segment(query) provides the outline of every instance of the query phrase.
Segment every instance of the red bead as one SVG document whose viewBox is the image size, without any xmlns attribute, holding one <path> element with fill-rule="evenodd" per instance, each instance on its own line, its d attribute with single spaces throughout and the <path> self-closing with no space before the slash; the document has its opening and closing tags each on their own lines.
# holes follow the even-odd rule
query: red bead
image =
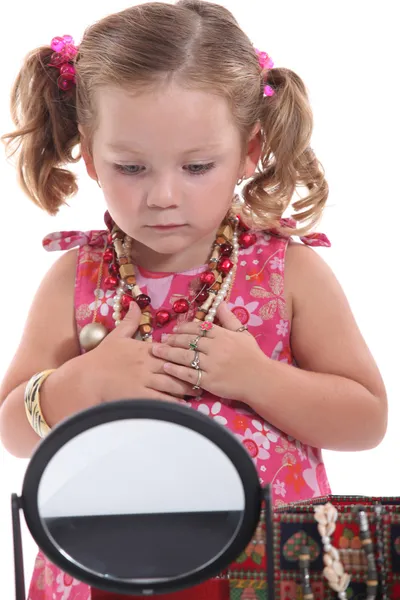
<svg viewBox="0 0 400 600">
<path fill-rule="evenodd" d="M 108 234 L 107 238 L 108 244 L 111 244 L 109 245 L 113 244 L 113 237 L 111 233 L 109 234 Z"/>
<path fill-rule="evenodd" d="M 196 302 L 200 304 L 203 304 L 207 299 L 209 294 L 208 290 L 202 290 L 196 297 Z"/>
<path fill-rule="evenodd" d="M 161 310 L 156 313 L 155 319 L 156 317 L 156 321 L 159 326 L 162 326 L 166 324 L 171 320 L 171 316 L 169 312 L 166 310 Z"/>
<path fill-rule="evenodd" d="M 148 306 L 149 306 L 151 302 L 151 298 L 148 295 L 144 294 L 140 294 L 136 299 L 137 303 L 142 310 Z"/>
<path fill-rule="evenodd" d="M 118 276 L 119 274 L 119 269 L 118 265 L 114 264 L 110 264 L 109 267 L 109 274 L 113 276 Z"/>
<path fill-rule="evenodd" d="M 126 294 L 123 294 L 121 298 L 121 305 L 123 309 L 128 310 L 131 302 L 133 301 L 133 298 L 130 296 Z"/>
<path fill-rule="evenodd" d="M 217 267 L 219 272 L 226 275 L 230 272 L 233 266 L 233 262 L 228 258 L 221 258 L 219 262 Z"/>
<path fill-rule="evenodd" d="M 114 253 L 112 249 L 111 248 L 107 248 L 104 253 L 103 258 L 104 262 L 109 263 L 111 263 L 112 262 L 114 257 Z"/>
<path fill-rule="evenodd" d="M 182 298 L 174 302 L 173 306 L 173 310 L 177 313 L 179 314 L 183 314 L 188 312 L 190 306 L 188 300 Z"/>
<path fill-rule="evenodd" d="M 228 257 L 230 256 L 233 250 L 233 245 L 228 242 L 226 243 L 225 243 L 220 246 L 220 252 L 221 256 Z"/>
<path fill-rule="evenodd" d="M 243 248 L 248 248 L 253 245 L 255 244 L 256 240 L 257 239 L 255 234 L 253 233 L 245 232 L 240 235 L 239 240 L 239 245 Z"/>
<path fill-rule="evenodd" d="M 110 290 L 115 289 L 118 285 L 119 281 L 117 277 L 110 275 L 110 276 L 105 278 L 104 280 L 104 284 L 106 288 Z"/>
<path fill-rule="evenodd" d="M 200 280 L 202 284 L 209 286 L 213 285 L 213 284 L 215 281 L 215 275 L 210 271 L 205 271 L 207 272 L 203 272 L 200 276 Z"/>
</svg>

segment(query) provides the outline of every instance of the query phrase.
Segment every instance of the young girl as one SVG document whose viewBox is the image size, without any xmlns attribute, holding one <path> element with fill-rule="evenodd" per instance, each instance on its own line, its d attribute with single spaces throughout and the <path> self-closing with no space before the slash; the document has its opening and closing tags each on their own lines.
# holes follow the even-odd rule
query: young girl
<svg viewBox="0 0 400 600">
<path fill-rule="evenodd" d="M 15 456 L 28 458 L 50 427 L 75 412 L 103 402 L 126 398 L 158 398 L 170 402 L 185 402 L 231 430 L 252 456 L 262 482 L 272 484 L 275 505 L 330 493 L 320 449 L 359 450 L 375 447 L 385 435 L 387 414 L 386 393 L 378 369 L 358 329 L 341 288 L 329 268 L 309 246 L 330 246 L 326 236 L 311 232 L 320 218 L 329 191 L 319 162 L 309 146 L 312 129 L 312 114 L 303 81 L 290 70 L 275 67 L 266 53 L 256 50 L 227 8 L 199 0 L 181 0 L 176 4 L 146 3 L 107 17 L 88 28 L 78 49 L 67 35 L 29 54 L 12 92 L 12 108 L 17 130 L 3 138 L 19 144 L 19 181 L 30 198 L 51 215 L 77 190 L 75 176 L 63 166 L 77 160 L 72 151 L 79 143 L 89 176 L 101 185 L 107 208 L 104 231 L 53 233 L 44 239 L 45 249 L 66 251 L 46 274 L 32 305 L 21 342 L 1 387 L 0 433 L 3 444 Z M 62 573 L 39 552 L 29 600 L 87 600 L 89 587 Z M 281 220 L 299 184 L 308 192 L 293 204 L 293 219 Z M 242 203 L 233 192 L 240 182 L 245 181 Z M 301 236 L 301 243 L 292 242 L 291 235 Z"/>
</svg>

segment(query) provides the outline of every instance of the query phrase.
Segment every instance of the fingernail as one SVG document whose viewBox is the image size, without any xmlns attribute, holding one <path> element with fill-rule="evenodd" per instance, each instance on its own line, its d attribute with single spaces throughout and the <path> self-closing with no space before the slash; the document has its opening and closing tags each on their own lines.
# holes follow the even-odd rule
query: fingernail
<svg viewBox="0 0 400 600">
<path fill-rule="evenodd" d="M 175 326 L 172 331 L 175 333 L 178 331 L 178 326 Z"/>
</svg>

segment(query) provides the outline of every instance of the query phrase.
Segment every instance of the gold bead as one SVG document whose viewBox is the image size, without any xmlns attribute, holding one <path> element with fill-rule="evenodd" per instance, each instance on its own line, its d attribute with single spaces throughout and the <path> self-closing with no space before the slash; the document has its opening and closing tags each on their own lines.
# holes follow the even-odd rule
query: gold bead
<svg viewBox="0 0 400 600">
<path fill-rule="evenodd" d="M 152 330 L 152 329 L 151 325 L 147 324 L 144 324 L 139 326 L 139 330 L 142 336 L 146 336 L 151 334 Z"/>
<path fill-rule="evenodd" d="M 195 315 L 195 319 L 197 319 L 201 321 L 203 321 L 207 313 L 204 311 L 198 310 Z"/>
<path fill-rule="evenodd" d="M 126 264 L 120 266 L 119 271 L 122 278 L 125 279 L 130 276 L 134 276 L 135 274 L 134 268 L 132 264 Z"/>
<path fill-rule="evenodd" d="M 107 335 L 109 333 L 106 327 L 100 323 L 91 323 L 84 326 L 81 331 L 79 335 L 80 345 L 84 350 L 89 351 L 93 349 L 99 345 Z"/>
</svg>

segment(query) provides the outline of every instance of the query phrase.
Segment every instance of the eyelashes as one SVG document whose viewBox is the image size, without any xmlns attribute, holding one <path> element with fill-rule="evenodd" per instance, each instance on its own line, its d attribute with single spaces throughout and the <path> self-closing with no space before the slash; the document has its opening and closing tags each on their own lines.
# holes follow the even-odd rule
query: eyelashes
<svg viewBox="0 0 400 600">
<path fill-rule="evenodd" d="M 143 171 L 136 170 L 141 167 L 137 165 L 125 165 L 115 164 L 114 166 L 117 171 L 123 175 L 134 176 L 140 175 Z M 194 176 L 204 175 L 215 167 L 215 163 L 211 162 L 212 163 L 200 164 L 196 164 L 188 165 L 189 167 L 193 167 L 196 169 L 193 171 L 189 169 L 189 173 Z"/>
</svg>

